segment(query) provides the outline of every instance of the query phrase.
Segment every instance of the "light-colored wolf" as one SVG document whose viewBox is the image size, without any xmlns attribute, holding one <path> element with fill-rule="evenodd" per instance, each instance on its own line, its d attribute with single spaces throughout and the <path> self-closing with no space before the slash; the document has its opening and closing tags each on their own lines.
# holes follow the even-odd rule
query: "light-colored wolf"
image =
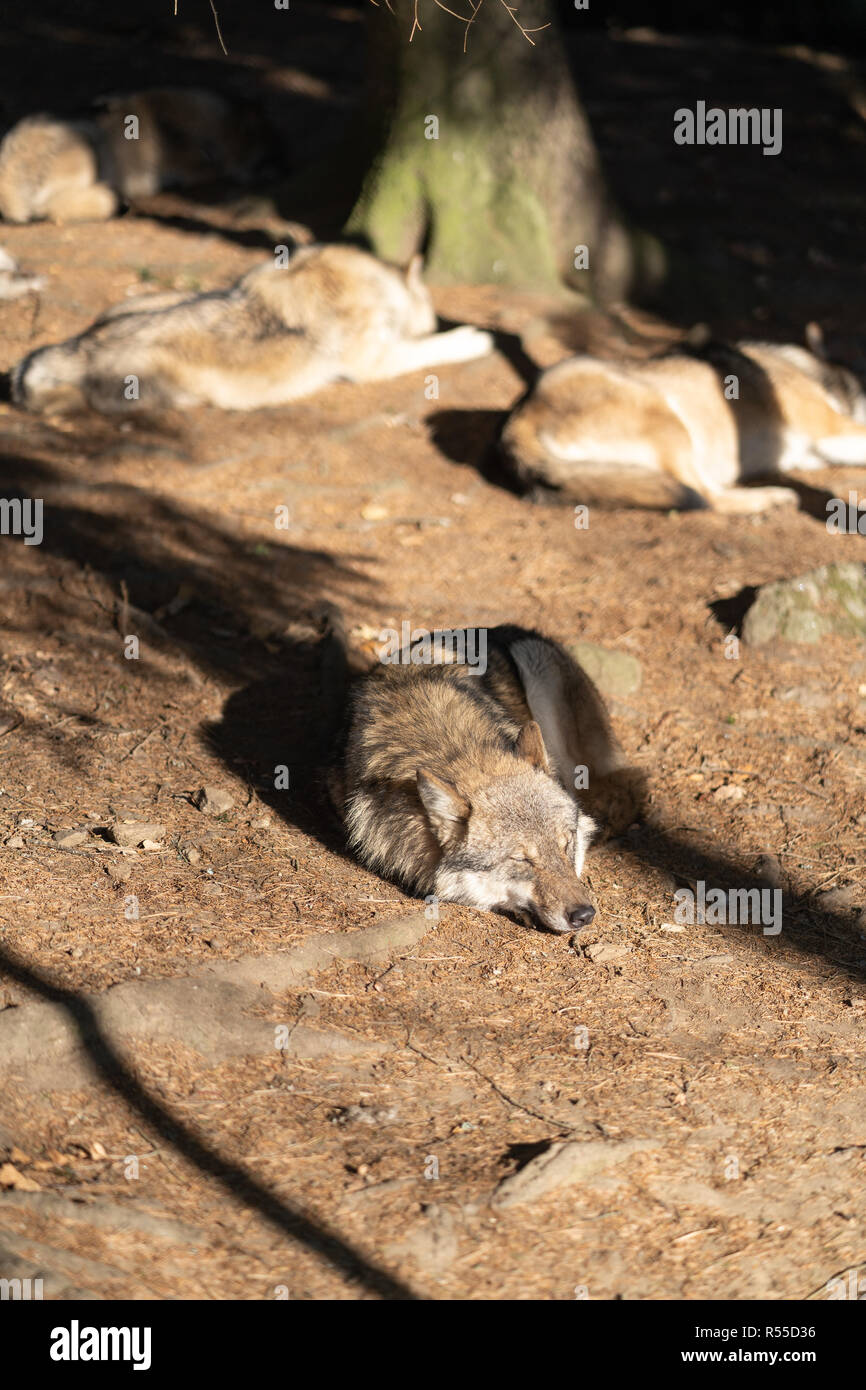
<svg viewBox="0 0 866 1390">
<path fill-rule="evenodd" d="M 645 780 L 639 769 L 628 765 L 613 734 L 603 700 L 592 682 L 557 642 L 518 627 L 504 626 L 487 630 L 487 667 L 483 673 L 459 661 L 425 665 L 381 665 L 358 679 L 351 695 L 345 756 L 330 782 L 333 799 L 344 819 L 352 848 L 368 867 L 419 894 L 488 910 L 506 910 L 556 932 L 575 932 L 593 920 L 595 908 L 581 879 L 586 851 L 596 826 L 592 813 L 606 820 L 609 829 L 620 830 L 644 812 Z M 574 790 L 587 782 L 579 803 Z"/>
<path fill-rule="evenodd" d="M 463 362 L 489 353 L 494 343 L 489 334 L 466 324 L 437 334 L 435 309 L 421 277 L 421 259 L 417 256 L 403 272 L 352 245 L 315 245 L 299 248 L 284 267 L 270 263 L 254 269 L 227 290 L 193 295 L 172 292 L 140 296 L 110 309 L 92 327 L 65 343 L 33 352 L 13 370 L 13 399 L 31 409 L 63 412 L 90 405 L 104 412 L 211 404 L 226 409 L 249 410 L 289 403 L 337 380 L 374 381 L 443 364 Z M 128 379 L 135 379 L 137 395 L 129 400 Z"/>
<path fill-rule="evenodd" d="M 59 223 L 111 218 L 118 209 L 119 200 L 151 196 L 163 188 L 188 186 L 212 179 L 242 179 L 254 168 L 268 133 L 254 109 L 205 90 L 164 88 L 104 98 L 94 115 L 68 120 L 45 114 L 27 116 L 10 129 L 0 145 L 0 214 L 8 221 L 19 223 L 45 219 Z"/>
<path fill-rule="evenodd" d="M 681 349 L 648 361 L 615 363 L 587 355 L 572 357 L 543 372 L 531 392 L 506 421 L 501 449 L 516 477 L 541 498 L 550 493 L 566 502 L 628 508 L 709 508 L 728 513 L 758 512 L 777 505 L 796 504 L 796 495 L 789 487 L 742 487 L 747 480 L 833 464 L 866 464 L 866 397 L 855 375 L 798 346 L 741 341 L 735 348 L 715 344 L 692 354 Z"/>
<path fill-rule="evenodd" d="M 31 276 L 21 272 L 16 261 L 4 248 L 0 245 L 0 300 L 14 299 L 30 292 L 37 292 L 43 288 L 44 282 L 42 278 L 37 276 Z"/>
</svg>

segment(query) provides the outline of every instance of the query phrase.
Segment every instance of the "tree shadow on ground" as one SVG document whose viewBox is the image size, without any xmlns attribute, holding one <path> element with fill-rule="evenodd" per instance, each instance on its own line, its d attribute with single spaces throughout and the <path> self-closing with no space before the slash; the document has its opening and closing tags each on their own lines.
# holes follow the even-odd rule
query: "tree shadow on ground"
<svg viewBox="0 0 866 1390">
<path fill-rule="evenodd" d="M 110 480 L 79 482 L 46 459 L 30 456 L 22 450 L 4 458 L 4 498 L 43 499 L 43 541 L 32 548 L 9 536 L 0 540 L 4 564 L 0 585 L 7 629 L 30 633 L 65 631 L 70 641 L 111 667 L 123 665 L 123 640 L 130 634 L 139 637 L 142 652 L 241 689 L 229 702 L 214 748 L 235 773 L 241 772 L 282 815 L 289 799 L 297 825 L 340 851 L 332 814 L 319 776 L 340 719 L 341 673 L 323 669 L 323 635 L 331 605 L 369 594 L 371 585 L 362 559 L 342 558 L 285 541 L 264 542 L 235 533 L 224 521 L 130 483 Z M 274 764 L 290 767 L 290 793 L 274 791 Z M 87 445 L 91 456 L 106 444 L 96 423 Z M 168 676 L 157 663 L 146 677 L 156 686 Z M 49 448 L 61 447 L 68 434 L 55 439 L 45 426 Z M 53 573 L 46 556 L 67 562 Z"/>
<path fill-rule="evenodd" d="M 208 1177 L 215 1179 L 233 1199 L 238 1200 L 254 1211 L 283 1236 L 306 1247 L 346 1278 L 349 1282 L 388 1300 L 414 1300 L 417 1294 L 359 1252 L 322 1221 L 314 1219 L 288 1203 L 243 1168 L 223 1158 L 217 1149 L 153 1094 L 134 1074 L 101 1032 L 92 1008 L 80 994 L 62 987 L 9 952 L 0 949 L 0 968 L 3 974 L 42 999 L 61 1006 L 74 1024 L 87 1054 L 102 1080 L 130 1107 L 147 1127 Z"/>
</svg>

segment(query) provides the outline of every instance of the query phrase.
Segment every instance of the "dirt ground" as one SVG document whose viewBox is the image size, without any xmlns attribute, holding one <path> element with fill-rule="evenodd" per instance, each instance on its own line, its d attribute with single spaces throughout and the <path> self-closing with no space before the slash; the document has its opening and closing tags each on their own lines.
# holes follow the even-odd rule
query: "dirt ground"
<svg viewBox="0 0 866 1390">
<path fill-rule="evenodd" d="M 43 544 L 0 544 L 0 1072 L 0 1277 L 44 1277 L 46 1298 L 823 1299 L 832 1276 L 866 1269 L 866 1109 L 865 996 L 866 650 L 852 642 L 724 655 L 741 590 L 833 561 L 862 559 L 862 537 L 827 534 L 823 498 L 858 489 L 855 469 L 809 475 L 801 512 L 758 516 L 597 514 L 579 531 L 567 509 L 531 506 L 502 484 L 489 449 L 499 421 L 525 387 L 523 355 L 548 363 L 584 340 L 611 354 L 644 350 L 601 314 L 559 316 L 556 333 L 542 322 L 551 305 L 489 288 L 436 290 L 440 315 L 493 328 L 500 348 L 488 359 L 441 370 L 438 401 L 412 376 L 370 387 L 341 384 L 290 408 L 245 415 L 203 410 L 143 423 L 40 419 L 0 405 L 5 495 L 45 499 Z M 445 905 L 438 918 L 348 858 L 324 794 L 322 602 L 338 603 L 353 629 L 522 623 L 637 657 L 641 689 L 611 702 L 619 737 L 650 778 L 653 820 L 591 854 L 587 877 L 600 909 L 592 929 L 571 940 L 532 931 L 501 916 Z M 856 72 L 817 54 L 598 32 L 575 44 L 583 91 L 614 188 L 634 218 L 663 238 L 676 262 L 666 319 L 787 341 L 818 320 L 837 355 L 866 368 L 862 313 L 865 127 L 849 96 Z M 108 225 L 2 227 L 2 243 L 48 283 L 40 298 L 1 305 L 3 371 L 34 347 L 75 333 L 108 305 L 151 286 L 218 287 L 262 259 L 288 216 L 328 231 L 328 197 L 294 208 L 280 188 L 267 206 L 165 197 Z M 31 41 L 54 45 L 77 101 L 129 59 L 130 79 L 219 81 L 230 73 L 270 94 L 295 154 L 350 116 L 359 91 L 357 11 L 299 4 L 292 67 L 252 40 L 223 60 L 205 22 L 175 30 L 133 18 L 59 23 L 25 30 L 8 116 L 52 102 Z M 681 150 L 670 141 L 671 112 L 684 92 L 726 105 L 743 101 L 784 108 L 785 152 Z M 707 925 L 672 931 L 677 884 L 744 885 L 778 867 L 784 896 L 783 932 Z M 105 828 L 129 818 L 162 826 L 151 848 L 118 848 Z M 209 816 L 192 799 L 204 784 L 230 792 L 232 808 Z M 544 1155 L 571 1165 L 565 1181 L 544 1181 Z M 139 659 L 124 657 L 126 635 L 139 636 Z M 276 767 L 289 768 L 289 790 L 274 789 Z"/>
</svg>

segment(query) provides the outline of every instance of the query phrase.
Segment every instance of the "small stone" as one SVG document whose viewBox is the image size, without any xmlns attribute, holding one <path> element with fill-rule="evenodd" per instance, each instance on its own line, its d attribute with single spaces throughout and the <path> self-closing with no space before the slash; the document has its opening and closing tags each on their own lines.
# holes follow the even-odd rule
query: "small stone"
<svg viewBox="0 0 866 1390">
<path fill-rule="evenodd" d="M 722 804 L 735 804 L 743 800 L 745 795 L 743 788 L 735 784 L 725 784 L 712 793 L 712 799 L 716 802 Z"/>
<path fill-rule="evenodd" d="M 193 798 L 195 806 L 203 813 L 216 816 L 223 814 L 231 809 L 235 805 L 233 796 L 226 790 L 214 785 L 206 785 L 199 789 Z"/>
<path fill-rule="evenodd" d="M 607 649 L 591 642 L 579 641 L 569 644 L 568 651 L 590 677 L 603 695 L 614 698 L 627 696 L 635 693 L 640 689 L 642 681 L 642 669 L 639 661 L 628 653 Z"/>
<path fill-rule="evenodd" d="M 194 865 L 200 862 L 201 858 L 201 851 L 194 847 L 188 847 L 185 851 L 185 856 L 189 864 Z"/>
<path fill-rule="evenodd" d="M 78 846 L 85 843 L 88 838 L 87 832 L 79 830 L 67 830 L 57 832 L 54 837 L 55 844 L 64 848 L 70 848 Z"/>
<path fill-rule="evenodd" d="M 158 841 L 147 838 L 142 843 L 141 848 L 147 851 L 159 850 L 161 846 Z"/>
<path fill-rule="evenodd" d="M 777 640 L 793 643 L 816 644 L 829 633 L 862 638 L 866 635 L 866 567 L 857 562 L 824 566 L 796 577 L 761 586 L 743 621 L 742 635 L 747 644 L 758 645 Z"/>
<path fill-rule="evenodd" d="M 590 1181 L 625 1162 L 634 1154 L 655 1147 L 650 1140 L 601 1141 L 591 1140 L 582 1142 L 554 1142 L 545 1151 L 531 1160 L 522 1169 L 500 1181 L 492 1200 L 494 1206 L 507 1208 L 537 1201 L 553 1192 Z"/>
<path fill-rule="evenodd" d="M 385 520 L 388 516 L 387 508 L 378 503 L 371 503 L 363 505 L 360 514 L 362 519 L 370 521 Z"/>
<path fill-rule="evenodd" d="M 38 1183 L 19 1172 L 12 1163 L 5 1163 L 0 1166 L 0 1187 L 21 1191 L 39 1191 L 40 1187 Z"/>
<path fill-rule="evenodd" d="M 632 948 L 607 942 L 596 942 L 588 947 L 586 953 L 593 962 L 603 964 L 612 963 L 630 954 Z"/>
<path fill-rule="evenodd" d="M 105 871 L 114 883 L 126 883 L 132 874 L 132 865 L 123 861 L 113 861 L 105 865 Z"/>
<path fill-rule="evenodd" d="M 272 822 L 270 816 L 263 816 L 252 821 L 252 829 L 266 829 L 270 828 Z"/>
<path fill-rule="evenodd" d="M 13 849 L 19 849 L 24 847 L 24 839 L 19 835 L 14 835 L 7 838 L 4 842 L 5 847 Z"/>
<path fill-rule="evenodd" d="M 136 822 L 115 822 L 109 830 L 112 841 L 122 847 L 133 848 L 143 845 L 146 840 L 155 844 L 165 838 L 166 828 L 162 825 L 154 823 Z"/>
<path fill-rule="evenodd" d="M 793 702 L 806 709 L 824 709 L 832 703 L 831 697 L 825 690 L 809 685 L 796 685 L 775 692 L 782 701 Z"/>
</svg>

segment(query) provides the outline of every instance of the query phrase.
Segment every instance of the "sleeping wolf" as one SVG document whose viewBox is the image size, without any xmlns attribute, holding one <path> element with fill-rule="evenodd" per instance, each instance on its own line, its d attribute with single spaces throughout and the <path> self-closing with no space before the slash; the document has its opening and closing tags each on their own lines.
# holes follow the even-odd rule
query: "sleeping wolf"
<svg viewBox="0 0 866 1390">
<path fill-rule="evenodd" d="M 611 730 L 605 706 L 593 683 L 558 643 L 516 626 L 486 630 L 487 662 L 483 673 L 458 660 L 426 665 L 382 664 L 358 680 L 352 695 L 344 762 L 331 779 L 332 796 L 346 823 L 350 845 L 367 866 L 419 894 L 490 910 L 507 910 L 556 932 L 578 931 L 594 918 L 595 909 L 581 880 L 586 851 L 596 826 L 590 812 L 605 819 L 610 830 L 622 829 L 643 812 L 644 775 L 627 764 Z M 587 782 L 578 802 L 574 788 Z"/>
<path fill-rule="evenodd" d="M 776 505 L 796 504 L 796 496 L 788 487 L 741 487 L 748 479 L 835 464 L 866 464 L 866 396 L 853 374 L 798 346 L 743 342 L 732 348 L 719 345 L 695 354 L 680 350 L 645 362 L 615 363 L 581 354 L 544 371 L 532 391 L 510 416 L 502 435 L 503 451 L 517 479 L 543 496 L 549 489 L 565 502 L 629 508 L 711 508 L 726 513 L 759 512 Z"/>
<path fill-rule="evenodd" d="M 13 299 L 30 292 L 35 292 L 41 289 L 44 283 L 41 277 L 28 275 L 19 271 L 18 264 L 5 248 L 0 245 L 0 300 Z"/>
<path fill-rule="evenodd" d="M 89 404 L 102 412 L 207 405 L 243 411 L 286 404 L 339 379 L 370 382 L 447 363 L 463 362 L 486 354 L 492 347 L 491 335 L 467 325 L 436 333 L 436 316 L 428 290 L 422 282 L 420 257 L 403 272 L 351 245 L 303 246 L 283 268 L 270 263 L 252 270 L 228 290 L 194 295 L 173 292 L 142 296 L 109 309 L 90 329 L 60 345 L 37 350 L 20 363 L 13 372 L 13 399 L 33 410 L 70 411 Z M 129 380 L 137 383 L 129 400 Z"/>
<path fill-rule="evenodd" d="M 25 117 L 8 132 L 0 145 L 0 214 L 8 221 L 20 223 L 44 219 L 60 223 L 111 218 L 118 209 L 119 201 L 151 196 L 163 188 L 187 186 L 213 179 L 242 180 L 259 164 L 271 138 L 254 109 L 204 90 L 166 88 L 108 97 L 94 115 L 70 121 L 44 114 Z"/>
</svg>

